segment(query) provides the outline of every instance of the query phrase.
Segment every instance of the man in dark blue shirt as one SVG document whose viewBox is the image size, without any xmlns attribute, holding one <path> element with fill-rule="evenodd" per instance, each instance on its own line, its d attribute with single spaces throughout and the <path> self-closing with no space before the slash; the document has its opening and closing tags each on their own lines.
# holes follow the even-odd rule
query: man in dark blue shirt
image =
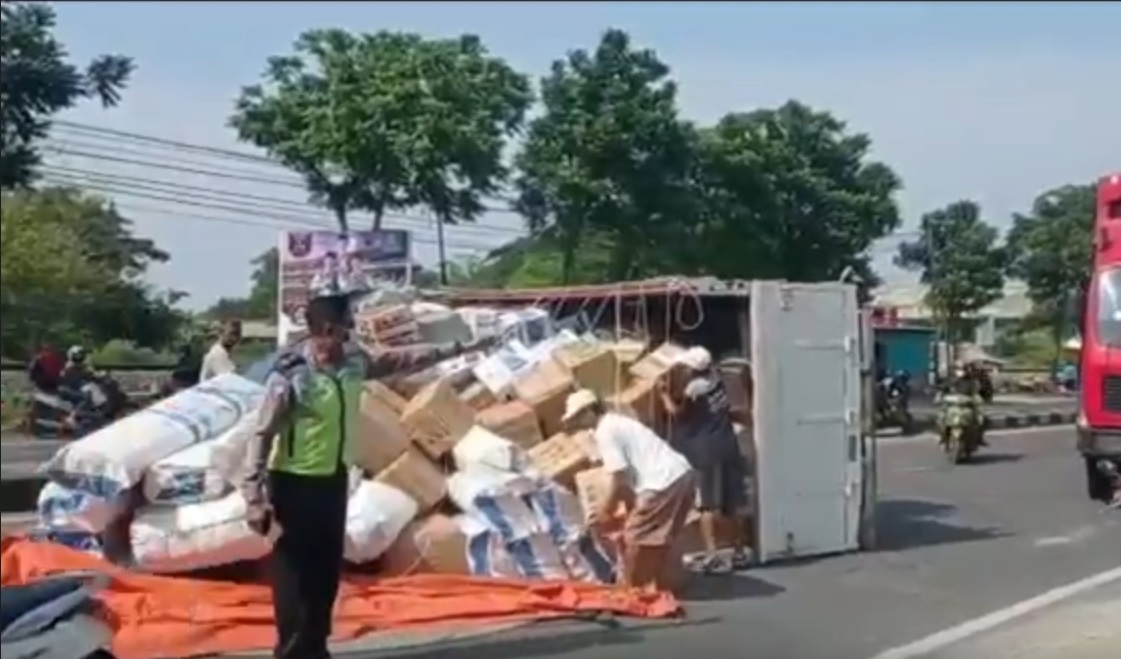
<svg viewBox="0 0 1121 659">
<path fill-rule="evenodd" d="M 664 402 L 673 419 L 672 443 L 690 462 L 698 474 L 698 508 L 701 514 L 700 528 L 706 554 L 699 567 L 706 572 L 746 569 L 751 561 L 745 549 L 748 465 L 739 444 L 732 420 L 730 400 L 720 375 L 713 369 L 711 355 L 704 347 L 693 347 L 683 354 L 679 363 L 686 369 L 687 377 L 679 395 L 663 394 Z M 732 560 L 728 561 L 718 554 L 717 526 L 725 526 L 733 544 Z"/>
</svg>

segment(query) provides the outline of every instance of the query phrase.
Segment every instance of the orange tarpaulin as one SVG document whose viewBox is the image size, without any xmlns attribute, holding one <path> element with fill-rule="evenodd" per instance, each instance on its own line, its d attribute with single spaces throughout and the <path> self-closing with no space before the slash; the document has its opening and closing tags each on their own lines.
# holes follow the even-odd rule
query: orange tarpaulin
<svg viewBox="0 0 1121 659">
<path fill-rule="evenodd" d="M 56 545 L 32 542 L 21 538 L 3 538 L 0 573 L 3 585 L 23 584 L 48 575 L 71 570 L 99 570 L 113 577 L 110 587 L 98 596 L 113 614 L 116 631 L 112 650 L 123 659 L 150 659 L 269 649 L 274 641 L 273 614 L 270 593 L 267 586 L 147 575 L 121 569 L 90 555 Z M 423 575 L 386 579 L 348 575 L 344 580 L 335 613 L 334 640 L 349 640 L 372 632 L 439 625 L 542 619 L 598 610 L 639 617 L 664 617 L 676 614 L 680 607 L 669 594 L 648 595 L 615 587 L 577 583 L 509 581 L 446 575 Z"/>
</svg>

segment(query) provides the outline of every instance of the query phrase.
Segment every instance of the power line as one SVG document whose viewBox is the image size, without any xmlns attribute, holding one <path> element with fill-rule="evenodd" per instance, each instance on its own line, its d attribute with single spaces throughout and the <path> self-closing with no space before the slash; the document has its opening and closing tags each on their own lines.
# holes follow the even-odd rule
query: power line
<svg viewBox="0 0 1121 659">
<path fill-rule="evenodd" d="M 104 136 L 161 146 L 170 149 L 208 155 L 233 160 L 270 166 L 290 171 L 282 164 L 271 158 L 247 152 L 169 139 L 128 131 L 107 128 L 65 120 L 57 120 L 51 125 L 63 128 L 63 132 L 69 131 L 95 137 Z M 510 196 L 493 194 L 493 198 L 511 205 L 515 202 Z M 513 213 L 513 209 L 503 209 Z"/>
<path fill-rule="evenodd" d="M 118 205 L 122 211 L 130 209 L 136 212 L 149 213 L 162 213 L 202 221 L 279 229 L 284 228 L 315 229 L 332 229 L 329 224 L 314 222 L 302 217 L 268 213 L 246 208 L 205 202 L 128 190 L 109 185 L 82 184 L 82 187 L 103 193 L 171 203 L 187 207 L 232 212 L 258 219 L 220 217 L 195 213 L 182 213 L 159 208 Z M 449 246 L 459 249 L 484 250 L 494 249 L 494 245 L 449 241 Z M 49 183 L 60 185 L 74 185 L 73 181 L 52 174 L 44 178 Z M 418 243 L 435 245 L 437 241 L 413 235 L 410 239 Z"/>
<path fill-rule="evenodd" d="M 92 170 L 54 165 L 47 165 L 41 168 L 44 173 L 69 178 L 77 178 L 74 184 L 81 185 L 86 182 L 129 186 L 139 190 L 165 194 L 189 194 L 225 203 L 243 203 L 250 207 L 269 210 L 290 211 L 304 213 L 326 213 L 321 209 L 299 201 L 231 191 L 121 174 L 97 172 Z M 455 231 L 471 234 L 484 233 L 496 234 L 506 237 L 519 237 L 525 234 L 515 229 L 481 224 L 465 223 L 453 225 Z M 422 217 L 396 213 L 387 213 L 383 218 L 389 221 L 409 224 L 423 230 L 431 230 L 430 222 Z"/>
<path fill-rule="evenodd" d="M 65 120 L 54 121 L 52 127 L 86 138 L 111 142 L 115 151 L 123 150 L 120 141 L 176 152 L 267 167 L 284 171 L 292 177 L 287 179 L 242 171 L 215 170 L 213 164 L 179 160 L 191 166 L 131 158 L 95 152 L 103 146 L 78 142 L 79 147 L 92 148 L 96 151 L 48 146 L 47 150 L 60 154 L 150 168 L 223 178 L 267 185 L 281 186 L 306 191 L 306 187 L 296 174 L 271 158 L 246 152 L 170 139 L 128 131 L 107 128 Z M 526 235 L 516 230 L 476 223 L 468 225 L 452 225 L 458 230 L 479 230 L 518 236 Z M 424 218 L 398 214 L 386 214 L 387 218 L 423 224 L 425 229 L 431 229 L 430 222 Z M 229 196 L 238 195 L 247 200 L 257 196 L 195 187 L 195 191 Z M 893 233 L 882 240 L 898 241 L 922 233 L 917 231 Z M 881 244 L 871 245 L 866 252 L 875 253 L 897 249 L 896 245 Z M 131 150 L 136 155 L 152 155 L 163 160 L 177 160 L 163 153 L 157 155 Z M 488 212 L 517 213 L 513 208 L 488 208 Z M 156 181 L 136 181 L 137 185 L 155 185 L 163 183 Z M 502 195 L 492 195 L 497 199 L 513 204 L 512 199 Z M 195 186 L 177 186 L 187 189 Z M 64 145 L 73 141 L 63 140 Z"/>
</svg>

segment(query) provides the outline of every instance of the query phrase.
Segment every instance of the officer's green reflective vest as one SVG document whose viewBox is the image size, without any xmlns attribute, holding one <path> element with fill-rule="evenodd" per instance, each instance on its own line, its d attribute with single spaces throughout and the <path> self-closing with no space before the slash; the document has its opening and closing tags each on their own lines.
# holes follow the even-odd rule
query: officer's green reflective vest
<svg viewBox="0 0 1121 659">
<path fill-rule="evenodd" d="M 351 367 L 345 367 L 332 375 L 309 367 L 303 367 L 301 372 L 292 379 L 295 396 L 294 414 L 287 428 L 274 442 L 269 464 L 271 470 L 307 476 L 326 476 L 335 474 L 341 464 L 346 465 L 352 462 L 350 453 L 360 407 L 363 382 L 360 371 Z"/>
</svg>

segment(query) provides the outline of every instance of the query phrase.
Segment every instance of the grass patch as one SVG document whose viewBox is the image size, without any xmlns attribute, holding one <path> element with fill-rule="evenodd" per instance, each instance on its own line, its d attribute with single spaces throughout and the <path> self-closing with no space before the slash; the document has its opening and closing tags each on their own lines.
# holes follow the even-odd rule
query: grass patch
<svg viewBox="0 0 1121 659">
<path fill-rule="evenodd" d="M 25 421 L 30 402 L 27 396 L 5 392 L 0 394 L 0 428 L 7 429 L 13 428 L 20 425 Z"/>
</svg>

